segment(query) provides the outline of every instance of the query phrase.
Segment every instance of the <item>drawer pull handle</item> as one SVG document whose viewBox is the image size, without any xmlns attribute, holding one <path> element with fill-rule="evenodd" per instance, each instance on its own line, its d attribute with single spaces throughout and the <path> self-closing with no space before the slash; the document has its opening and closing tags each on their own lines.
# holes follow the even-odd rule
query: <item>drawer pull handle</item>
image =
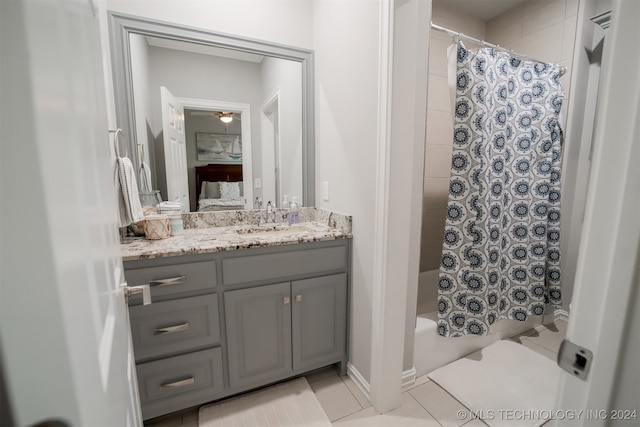
<svg viewBox="0 0 640 427">
<path fill-rule="evenodd" d="M 299 295 L 296 295 L 295 300 L 297 302 L 301 302 L 303 298 L 301 294 L 297 294 Z"/>
<path fill-rule="evenodd" d="M 285 305 L 290 303 L 290 297 L 283 297 L 283 304 L 285 304 Z"/>
<path fill-rule="evenodd" d="M 161 385 L 162 388 L 169 388 L 169 389 L 182 387 L 194 384 L 195 382 L 195 377 L 191 377 L 186 379 L 170 383 L 166 383 Z"/>
<path fill-rule="evenodd" d="M 150 281 L 149 284 L 151 286 L 166 286 L 177 285 L 182 283 L 186 280 L 186 276 L 180 276 L 178 277 L 155 280 Z"/>
<path fill-rule="evenodd" d="M 188 329 L 189 327 L 189 323 L 187 322 L 182 324 L 178 325 L 161 328 L 156 328 L 153 332 L 157 335 L 161 335 L 174 333 L 184 331 Z"/>
</svg>

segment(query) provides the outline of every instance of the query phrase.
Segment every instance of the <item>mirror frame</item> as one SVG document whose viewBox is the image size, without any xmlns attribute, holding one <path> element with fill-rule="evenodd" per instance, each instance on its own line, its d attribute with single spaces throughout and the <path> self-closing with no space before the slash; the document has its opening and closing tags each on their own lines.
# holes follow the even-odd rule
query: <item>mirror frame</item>
<svg viewBox="0 0 640 427">
<path fill-rule="evenodd" d="M 214 32 L 202 29 L 110 11 L 108 11 L 109 28 L 116 114 L 117 123 L 128 138 L 128 152 L 134 165 L 139 163 L 135 139 L 136 133 L 129 37 L 131 33 L 165 38 L 248 52 L 261 55 L 300 62 L 302 71 L 302 168 L 303 207 L 315 207 L 315 145 L 314 106 L 314 52 L 310 50 L 223 33 Z"/>
</svg>

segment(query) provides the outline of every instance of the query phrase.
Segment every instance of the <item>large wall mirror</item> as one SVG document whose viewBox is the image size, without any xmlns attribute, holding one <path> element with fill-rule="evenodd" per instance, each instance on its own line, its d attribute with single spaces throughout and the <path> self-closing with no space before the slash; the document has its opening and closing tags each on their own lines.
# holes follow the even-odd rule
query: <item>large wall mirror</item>
<svg viewBox="0 0 640 427">
<path fill-rule="evenodd" d="M 109 18 L 117 125 L 123 129 L 127 143 L 127 154 L 138 171 L 141 192 L 159 191 L 162 199 L 181 202 L 185 211 L 208 211 L 265 207 L 268 202 L 275 206 L 295 197 L 305 206 L 315 205 L 314 182 L 313 57 L 313 51 L 111 12 Z"/>
</svg>

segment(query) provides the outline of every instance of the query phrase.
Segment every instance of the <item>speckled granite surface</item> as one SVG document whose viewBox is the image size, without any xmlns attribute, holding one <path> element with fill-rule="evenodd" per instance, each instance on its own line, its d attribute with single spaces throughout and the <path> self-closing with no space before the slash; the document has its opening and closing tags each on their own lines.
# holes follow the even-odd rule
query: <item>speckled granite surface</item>
<svg viewBox="0 0 640 427">
<path fill-rule="evenodd" d="M 123 261 L 194 254 L 198 254 L 258 247 L 265 247 L 346 238 L 351 238 L 351 216 L 314 208 L 301 208 L 300 213 L 300 224 L 289 227 L 286 223 L 267 226 L 258 226 L 261 216 L 264 217 L 264 211 L 228 211 L 184 214 L 185 230 L 183 234 L 160 240 L 147 240 L 143 238 L 126 238 L 121 245 Z"/>
<path fill-rule="evenodd" d="M 245 210 L 201 212 L 183 214 L 184 229 L 201 228 L 222 227 L 244 225 L 257 225 L 264 221 L 266 211 L 264 210 Z M 317 208 L 300 208 L 299 213 L 299 219 L 300 223 L 315 222 L 339 229 L 347 233 L 351 233 L 351 226 L 352 220 L 351 216 L 328 210 Z M 286 209 L 274 209 L 274 216 L 270 220 L 275 219 L 275 223 L 287 223 Z"/>
</svg>

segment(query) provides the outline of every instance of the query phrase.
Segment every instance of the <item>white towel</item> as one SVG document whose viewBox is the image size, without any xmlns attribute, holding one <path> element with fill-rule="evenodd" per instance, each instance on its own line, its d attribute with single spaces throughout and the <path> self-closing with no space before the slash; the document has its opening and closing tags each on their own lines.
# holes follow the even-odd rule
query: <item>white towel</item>
<svg viewBox="0 0 640 427">
<path fill-rule="evenodd" d="M 152 192 L 151 181 L 151 172 L 149 166 L 145 162 L 141 162 L 138 174 L 138 178 L 140 186 L 140 190 L 143 192 Z"/>
<path fill-rule="evenodd" d="M 126 157 L 122 158 L 117 158 L 114 176 L 114 183 L 116 187 L 118 201 L 119 227 L 125 227 L 133 223 L 140 221 L 144 219 L 144 215 L 139 198 L 138 188 L 136 180 L 134 168 L 130 160 Z"/>
</svg>

